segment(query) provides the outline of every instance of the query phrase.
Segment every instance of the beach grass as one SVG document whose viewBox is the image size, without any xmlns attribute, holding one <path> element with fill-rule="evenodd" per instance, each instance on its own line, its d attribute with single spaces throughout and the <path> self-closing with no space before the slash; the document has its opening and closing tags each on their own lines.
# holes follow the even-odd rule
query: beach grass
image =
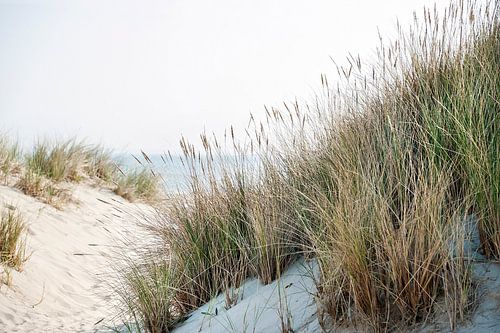
<svg viewBox="0 0 500 333">
<path fill-rule="evenodd" d="M 169 282 L 170 313 L 164 322 L 175 323 L 194 309 L 230 287 L 237 287 L 246 277 L 257 277 L 264 283 L 272 282 L 300 254 L 318 261 L 320 276 L 317 288 L 318 317 L 323 326 L 350 325 L 372 331 L 394 330 L 430 320 L 439 304 L 443 304 L 452 330 L 465 318 L 473 298 L 470 261 L 464 250 L 465 239 L 469 236 L 464 227 L 465 219 L 474 218 L 481 238 L 481 251 L 488 258 L 499 259 L 500 199 L 499 128 L 500 48 L 500 27 L 497 6 L 492 2 L 465 1 L 451 4 L 442 14 L 426 9 L 408 30 L 398 27 L 398 38 L 382 45 L 377 51 L 377 59 L 367 62 L 350 55 L 346 65 L 338 67 L 338 84 L 333 85 L 322 75 L 322 90 L 310 104 L 285 103 L 283 107 L 266 109 L 267 118 L 263 123 L 251 122 L 247 138 L 235 138 L 232 129 L 229 137 L 234 159 L 229 163 L 219 141 L 202 136 L 203 150 L 199 153 L 189 142 L 181 141 L 186 169 L 189 175 L 190 191 L 167 208 L 163 222 L 150 228 L 164 241 L 164 253 L 160 256 L 169 261 L 168 274 L 183 277 Z M 156 287 L 150 284 L 137 284 L 152 293 Z M 136 298 L 136 307 L 147 308 L 144 300 Z M 257 156 L 258 162 L 246 163 L 247 156 Z M 156 311 L 142 317 L 162 315 Z M 129 285 L 131 294 L 139 287 Z"/>
<path fill-rule="evenodd" d="M 65 188 L 61 188 L 58 184 L 53 182 L 45 177 L 29 170 L 22 173 L 15 184 L 15 187 L 21 190 L 25 194 L 41 200 L 43 202 L 51 205 L 58 209 L 62 209 L 65 203 L 71 200 L 71 192 Z"/>
<path fill-rule="evenodd" d="M 27 227 L 21 214 L 14 208 L 3 208 L 0 214 L 0 264 L 20 270 L 27 258 L 26 251 L 26 235 Z"/>
<path fill-rule="evenodd" d="M 111 180 L 115 183 L 114 193 L 130 201 L 140 200 L 146 202 L 152 203 L 157 200 L 160 193 L 160 179 L 153 171 L 146 168 L 143 168 L 139 170 L 129 170 L 125 172 L 121 171 Z"/>
<path fill-rule="evenodd" d="M 178 278 L 171 273 L 168 262 L 158 262 L 154 261 L 144 265 L 131 262 L 127 270 L 122 273 L 122 280 L 125 283 L 117 290 L 122 300 L 125 300 L 125 304 L 126 310 L 131 320 L 126 324 L 129 331 L 140 331 L 145 327 L 149 333 L 157 333 L 168 332 L 170 327 L 174 325 L 179 318 L 175 315 L 176 308 L 173 304 L 176 292 L 175 287 L 178 283 L 174 280 Z"/>
<path fill-rule="evenodd" d="M 17 142 L 12 141 L 5 135 L 0 135 L 0 172 L 4 179 L 12 173 L 16 173 L 19 171 L 21 151 L 20 147 Z"/>
<path fill-rule="evenodd" d="M 73 141 L 69 141 L 65 142 L 58 142 L 53 144 L 45 142 L 38 143 L 34 148 L 32 152 L 26 156 L 26 166 L 28 171 L 34 174 L 45 177 L 56 182 L 66 180 L 71 178 L 77 180 L 78 157 L 77 154 L 81 148 L 77 146 L 75 146 Z"/>
<path fill-rule="evenodd" d="M 99 145 L 86 145 L 86 148 L 83 154 L 85 158 L 85 164 L 83 168 L 85 174 L 92 179 L 100 180 L 106 183 L 110 183 L 116 178 L 119 173 L 119 163 L 112 158 L 113 154 L 112 150 L 106 149 Z"/>
<path fill-rule="evenodd" d="M 44 141 L 36 144 L 31 153 L 25 156 L 25 164 L 28 171 L 44 177 L 54 182 L 69 181 L 74 182 L 78 182 L 87 177 L 109 181 L 111 180 L 116 172 L 116 167 L 115 163 L 111 157 L 111 153 L 98 145 L 91 145 L 72 139 L 71 140 L 51 142 Z"/>
<path fill-rule="evenodd" d="M 145 168 L 138 169 L 122 170 L 112 151 L 99 145 L 95 145 L 74 139 L 50 141 L 39 141 L 28 153 L 23 156 L 17 144 L 11 142 L 5 137 L 0 137 L 0 170 L 5 180 L 10 176 L 15 176 L 15 186 L 26 194 L 40 199 L 45 202 L 60 208 L 71 198 L 68 184 L 77 183 L 84 181 L 90 184 L 111 187 L 115 193 L 131 201 L 138 200 L 151 203 L 159 198 L 161 192 L 159 178 L 153 171 Z"/>
</svg>

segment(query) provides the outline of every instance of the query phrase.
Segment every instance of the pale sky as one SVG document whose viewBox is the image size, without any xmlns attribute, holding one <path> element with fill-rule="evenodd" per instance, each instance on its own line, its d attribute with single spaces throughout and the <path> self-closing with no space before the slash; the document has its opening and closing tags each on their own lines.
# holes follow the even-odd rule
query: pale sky
<svg viewBox="0 0 500 333">
<path fill-rule="evenodd" d="M 262 0 L 243 1 L 229 0 L 189 0 L 139 1 L 121 0 L 13 1 L 0 0 L 0 130 L 30 145 L 36 138 L 64 138 L 75 136 L 122 151 L 143 149 L 151 153 L 177 150 L 180 135 L 196 141 L 201 131 L 221 133 L 231 124 L 240 129 L 247 125 L 249 113 L 263 114 L 263 105 L 275 105 L 296 96 L 307 99 L 319 85 L 322 72 L 333 77 L 334 68 L 329 56 L 341 63 L 349 51 L 369 59 L 378 44 L 377 26 L 385 37 L 394 37 L 396 18 L 404 25 L 411 21 L 415 10 L 421 11 L 424 5 L 433 5 L 435 1 L 423 0 L 284 0 L 280 1 Z M 449 0 L 438 0 L 438 7 L 443 7 Z"/>
</svg>

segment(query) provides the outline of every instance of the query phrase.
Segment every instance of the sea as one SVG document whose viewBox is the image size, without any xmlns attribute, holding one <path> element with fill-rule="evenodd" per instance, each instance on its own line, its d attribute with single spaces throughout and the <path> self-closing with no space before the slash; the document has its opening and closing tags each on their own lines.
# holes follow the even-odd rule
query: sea
<svg viewBox="0 0 500 333">
<path fill-rule="evenodd" d="M 146 156 L 141 154 L 120 154 L 113 157 L 122 170 L 127 171 L 141 170 L 145 168 L 151 171 L 160 178 L 160 181 L 167 193 L 184 193 L 189 191 L 190 185 L 189 178 L 190 170 L 182 155 L 151 154 Z M 226 155 L 216 159 L 213 165 L 215 165 L 214 174 L 218 180 L 222 174 L 220 165 L 223 165 L 230 168 L 243 165 L 247 170 L 255 170 L 260 160 L 256 155 L 247 155 L 244 159 L 231 155 Z M 197 173 L 201 174 L 201 165 L 197 162 L 194 166 Z"/>
</svg>

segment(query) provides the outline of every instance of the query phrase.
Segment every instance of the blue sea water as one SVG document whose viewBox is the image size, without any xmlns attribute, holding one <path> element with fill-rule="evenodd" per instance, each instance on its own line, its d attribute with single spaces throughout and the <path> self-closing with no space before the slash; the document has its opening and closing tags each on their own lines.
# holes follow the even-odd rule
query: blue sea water
<svg viewBox="0 0 500 333">
<path fill-rule="evenodd" d="M 123 170 L 139 170 L 145 168 L 152 171 L 160 177 L 161 182 L 168 193 L 182 193 L 189 190 L 189 167 L 180 155 L 172 155 L 172 156 L 156 154 L 152 155 L 147 155 L 149 161 L 141 154 L 121 154 L 115 157 L 115 159 Z M 227 167 L 234 167 L 241 164 L 243 159 L 228 155 L 218 159 L 214 164 L 215 166 L 224 165 Z M 258 162 L 257 156 L 247 156 L 244 161 L 245 166 L 256 166 Z M 221 172 L 216 168 L 215 173 L 216 178 L 220 178 Z M 195 167 L 198 173 L 201 173 L 201 166 L 197 163 Z"/>
</svg>

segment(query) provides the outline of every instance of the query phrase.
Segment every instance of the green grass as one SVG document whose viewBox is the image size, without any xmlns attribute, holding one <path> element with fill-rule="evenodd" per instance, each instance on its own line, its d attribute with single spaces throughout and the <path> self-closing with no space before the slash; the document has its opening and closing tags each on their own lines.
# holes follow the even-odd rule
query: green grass
<svg viewBox="0 0 500 333">
<path fill-rule="evenodd" d="M 112 152 L 98 145 L 91 145 L 84 142 L 72 140 L 50 142 L 46 141 L 36 144 L 30 153 L 25 156 L 23 163 L 19 163 L 22 172 L 17 180 L 16 187 L 20 188 L 25 194 L 37 197 L 48 203 L 53 204 L 60 208 L 65 201 L 67 201 L 69 192 L 63 189 L 65 188 L 59 184 L 64 182 L 77 183 L 85 180 L 95 184 L 112 186 L 115 193 L 131 201 L 138 200 L 149 202 L 156 201 L 160 193 L 159 180 L 152 172 L 145 169 L 141 170 L 121 171 L 118 164 L 112 157 Z"/>
<path fill-rule="evenodd" d="M 20 160 L 21 151 L 19 145 L 15 142 L 13 142 L 3 135 L 0 135 L 0 174 L 5 177 L 12 173 L 18 173 L 20 164 L 19 158 Z"/>
<path fill-rule="evenodd" d="M 89 177 L 94 179 L 98 179 L 108 183 L 113 181 L 117 176 L 119 174 L 118 169 L 118 164 L 113 160 L 112 155 L 112 151 L 106 149 L 100 146 L 87 145 L 84 154 L 85 165 L 84 166 L 84 173 Z"/>
<path fill-rule="evenodd" d="M 104 181 L 111 181 L 116 173 L 116 166 L 111 157 L 111 153 L 99 146 L 88 145 L 73 139 L 68 141 L 46 142 L 38 143 L 33 149 L 31 153 L 26 156 L 25 164 L 28 171 L 32 172 L 51 180 L 55 182 L 66 181 L 78 182 L 85 178 L 89 178 L 100 179 Z"/>
<path fill-rule="evenodd" d="M 86 180 L 93 182 L 105 183 L 111 184 L 117 175 L 117 167 L 111 156 L 111 152 L 106 150 L 99 146 L 86 144 L 73 139 L 68 141 L 40 142 L 35 145 L 30 153 L 26 154 L 20 166 L 21 171 L 15 186 L 26 194 L 40 199 L 45 202 L 59 208 L 70 199 L 72 193 L 59 183 L 66 182 L 76 183 Z"/>
<path fill-rule="evenodd" d="M 128 171 L 125 173 L 122 172 L 114 178 L 115 187 L 114 192 L 118 195 L 130 201 L 139 200 L 152 203 L 157 199 L 160 192 L 159 183 L 159 178 L 154 174 L 152 170 L 144 169 L 136 170 Z"/>
<path fill-rule="evenodd" d="M 125 302 L 126 308 L 132 322 L 128 324 L 129 331 L 141 331 L 141 326 L 133 323 L 142 323 L 150 333 L 159 333 L 168 332 L 168 328 L 175 324 L 177 319 L 175 314 L 176 308 L 173 304 L 176 292 L 174 288 L 177 277 L 172 275 L 167 263 L 159 263 L 156 262 L 145 265 L 137 265 L 132 263 L 127 271 L 123 273 L 122 277 L 125 284 L 117 291 Z"/>
<path fill-rule="evenodd" d="M 267 118 L 263 124 L 252 122 L 246 138 L 235 138 L 232 130 L 230 144 L 236 148 L 237 160 L 227 164 L 223 158 L 225 151 L 217 141 L 202 136 L 203 152 L 198 152 L 188 142 L 180 141 L 191 186 L 188 195 L 175 201 L 166 211 L 163 221 L 150 227 L 163 240 L 164 258 L 170 259 L 169 274 L 183 277 L 168 285 L 175 292 L 168 297 L 178 319 L 230 286 L 238 286 L 246 277 L 255 276 L 265 283 L 272 281 L 300 254 L 316 258 L 319 265 L 318 302 L 320 322 L 356 326 L 375 331 L 396 330 L 429 320 L 440 305 L 447 312 L 451 330 L 465 318 L 472 298 L 471 266 L 464 253 L 465 219 L 473 217 L 478 223 L 482 252 L 489 258 L 500 258 L 500 143 L 498 138 L 500 119 L 500 28 L 497 6 L 471 1 L 450 4 L 445 14 L 438 17 L 430 10 L 408 30 L 398 29 L 398 39 L 379 48 L 377 58 L 367 62 L 351 55 L 346 66 L 338 68 L 340 85 L 333 87 L 322 77 L 323 89 L 310 104 L 290 103 L 281 108 L 266 109 Z M 259 155 L 260 162 L 249 166 L 243 162 L 249 156 Z"/>
<path fill-rule="evenodd" d="M 32 153 L 26 156 L 26 166 L 29 171 L 40 176 L 43 176 L 56 182 L 68 179 L 71 177 L 75 176 L 77 165 L 70 162 L 73 158 L 73 161 L 79 157 L 73 155 L 72 142 L 57 143 L 53 145 L 46 143 L 38 143 L 34 148 Z"/>
<path fill-rule="evenodd" d="M 64 181 L 69 182 L 79 182 L 85 179 L 114 185 L 114 192 L 130 201 L 139 200 L 150 202 L 155 201 L 160 193 L 159 180 L 151 171 L 145 169 L 121 171 L 112 157 L 112 152 L 99 146 L 87 144 L 74 140 L 40 143 L 35 146 L 32 153 L 26 156 L 26 172 L 22 179 L 23 186 L 20 187 L 29 190 L 24 193 L 35 195 L 44 191 L 40 187 L 40 178 L 48 180 L 53 183 L 50 188 L 57 189 L 57 183 Z M 36 181 L 31 186 L 27 183 L 31 180 Z"/>
<path fill-rule="evenodd" d="M 20 270 L 23 264 L 27 259 L 25 247 L 26 245 L 25 240 L 27 227 L 21 214 L 15 209 L 4 208 L 0 214 L 0 264 Z"/>
<path fill-rule="evenodd" d="M 28 170 L 23 173 L 16 182 L 15 187 L 21 190 L 25 194 L 41 200 L 43 202 L 51 205 L 60 210 L 71 198 L 71 193 L 69 190 L 61 188 L 57 184 L 38 174 Z"/>
</svg>

